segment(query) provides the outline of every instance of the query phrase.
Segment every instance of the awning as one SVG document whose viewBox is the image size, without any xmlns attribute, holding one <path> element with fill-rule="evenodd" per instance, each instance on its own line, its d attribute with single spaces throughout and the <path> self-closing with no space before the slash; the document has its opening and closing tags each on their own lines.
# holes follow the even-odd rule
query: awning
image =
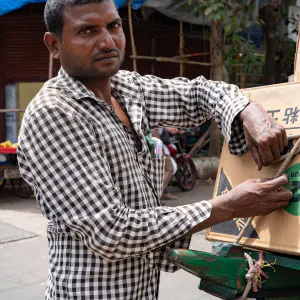
<svg viewBox="0 0 300 300">
<path fill-rule="evenodd" d="M 36 3 L 47 2 L 44 0 L 0 0 L 0 16 L 3 15 L 4 15 L 10 12 L 18 9 L 28 4 L 32 3 Z"/>
<path fill-rule="evenodd" d="M 46 0 L 0 0 L 0 16 L 6 14 L 10 12 L 18 9 L 28 4 L 33 3 L 39 3 L 46 2 Z M 140 8 L 144 4 L 146 0 L 133 0 L 131 4 L 131 7 L 136 10 Z M 126 4 L 126 0 L 114 0 L 114 1 L 116 5 L 118 9 Z"/>
<path fill-rule="evenodd" d="M 174 19 L 194 24 L 211 25 L 209 20 L 202 12 L 197 18 L 193 13 L 189 13 L 184 9 L 182 9 L 182 5 L 185 2 L 190 2 L 190 0 L 183 0 L 177 5 L 171 5 L 173 0 L 131 0 L 131 5 L 132 9 L 136 10 L 141 8 L 141 7 L 154 9 L 158 11 L 168 17 Z M 31 3 L 37 3 L 46 2 L 46 0 L 0 0 L 0 16 L 21 8 L 21 7 Z M 259 16 L 258 15 L 259 6 L 262 5 L 259 0 L 247 0 L 247 2 L 252 2 L 256 7 L 255 15 Z M 119 8 L 126 5 L 127 0 L 114 0 L 115 3 L 118 9 Z"/>
</svg>

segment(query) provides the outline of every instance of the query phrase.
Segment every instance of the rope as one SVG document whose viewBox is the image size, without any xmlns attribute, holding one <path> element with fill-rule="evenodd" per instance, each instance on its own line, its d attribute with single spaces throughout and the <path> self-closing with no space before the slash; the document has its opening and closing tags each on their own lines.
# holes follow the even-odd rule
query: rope
<svg viewBox="0 0 300 300">
<path fill-rule="evenodd" d="M 261 288 L 263 283 L 264 283 L 269 276 L 262 270 L 265 267 L 271 267 L 275 271 L 274 267 L 271 265 L 275 264 L 275 262 L 270 264 L 264 260 L 264 256 L 262 250 L 259 255 L 259 259 L 256 261 L 253 260 L 249 254 L 245 253 L 244 252 L 244 256 L 247 260 L 249 265 L 249 269 L 245 277 L 247 281 L 247 284 L 243 293 L 243 295 L 237 300 L 249 300 L 253 298 L 248 298 L 248 295 L 251 290 L 252 286 L 254 292 L 258 292 L 259 288 Z"/>
<path fill-rule="evenodd" d="M 249 265 L 249 269 L 247 274 L 246 275 L 247 284 L 243 293 L 243 294 L 239 300 L 246 299 L 248 295 L 251 290 L 252 286 L 252 280 L 254 277 L 254 264 L 252 259 L 249 254 L 245 253 L 244 254 L 244 255 L 247 260 Z"/>
<path fill-rule="evenodd" d="M 285 170 L 294 156 L 298 153 L 300 152 L 300 134 L 296 134 L 288 137 L 289 140 L 298 138 L 298 140 L 294 147 L 292 148 L 291 152 L 286 155 L 280 157 L 276 162 L 284 161 L 280 168 L 277 172 L 274 178 L 280 177 L 285 171 Z M 250 217 L 242 229 L 240 233 L 236 239 L 234 243 L 235 244 L 239 244 L 239 243 L 245 232 L 253 221 L 254 217 Z"/>
<path fill-rule="evenodd" d="M 244 291 L 242 297 L 238 299 L 241 300 L 252 299 L 247 297 L 251 289 L 253 285 L 254 291 L 258 291 L 258 284 L 261 283 L 261 275 L 267 278 L 266 274 L 261 270 L 265 266 L 270 266 L 270 264 L 266 264 L 263 260 L 263 255 L 261 251 L 259 260 L 255 264 L 250 256 L 246 253 L 243 254 L 247 260 L 249 265 L 249 269 L 246 275 L 247 284 Z M 295 134 L 297 135 L 292 135 L 288 137 L 289 140 L 299 138 L 295 145 L 292 149 L 290 153 L 280 157 L 276 162 L 284 161 L 277 172 L 274 178 L 280 177 L 285 171 L 290 162 L 295 155 L 300 152 L 300 134 Z M 235 244 L 239 244 L 239 243 L 245 232 L 253 221 L 254 217 L 250 217 L 242 229 L 239 235 L 235 240 Z M 259 283 L 256 278 L 254 281 L 255 276 L 259 276 Z"/>
</svg>

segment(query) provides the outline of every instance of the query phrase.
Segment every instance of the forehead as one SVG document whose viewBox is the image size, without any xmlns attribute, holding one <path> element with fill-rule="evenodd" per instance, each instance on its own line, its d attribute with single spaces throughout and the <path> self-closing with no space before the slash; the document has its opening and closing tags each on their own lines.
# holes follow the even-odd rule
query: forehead
<svg viewBox="0 0 300 300">
<path fill-rule="evenodd" d="M 64 21 L 64 25 L 71 26 L 77 26 L 83 23 L 106 23 L 119 18 L 118 12 L 112 0 L 104 0 L 103 2 L 97 3 L 93 3 L 85 4 L 81 5 L 69 6 L 64 9 L 63 15 Z"/>
</svg>

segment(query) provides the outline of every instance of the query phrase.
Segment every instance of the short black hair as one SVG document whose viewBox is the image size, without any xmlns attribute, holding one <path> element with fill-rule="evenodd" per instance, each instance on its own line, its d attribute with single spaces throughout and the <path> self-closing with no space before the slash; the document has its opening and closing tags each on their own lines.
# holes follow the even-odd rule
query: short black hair
<svg viewBox="0 0 300 300">
<path fill-rule="evenodd" d="M 48 31 L 56 34 L 60 39 L 62 38 L 63 22 L 63 12 L 66 7 L 81 5 L 83 5 L 93 3 L 100 3 L 107 0 L 48 0 L 46 3 L 44 11 L 44 20 Z M 115 1 L 110 0 L 113 2 Z"/>
</svg>

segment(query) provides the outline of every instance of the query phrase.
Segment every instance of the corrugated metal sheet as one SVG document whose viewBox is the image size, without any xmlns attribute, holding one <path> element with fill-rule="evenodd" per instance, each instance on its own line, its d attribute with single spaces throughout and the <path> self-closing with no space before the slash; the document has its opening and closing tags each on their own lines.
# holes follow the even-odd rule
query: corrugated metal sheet
<svg viewBox="0 0 300 300">
<path fill-rule="evenodd" d="M 4 30 L 3 35 L 3 74 L 5 83 L 39 81 L 43 81 L 47 80 L 48 75 L 49 53 L 43 41 L 43 36 L 45 32 L 45 28 L 43 24 L 41 16 L 33 15 L 26 17 L 22 16 L 21 18 L 14 17 L 14 22 L 11 18 L 8 22 L 4 22 L 3 29 Z M 55 63 L 55 71 L 57 72 L 59 68 L 59 63 Z"/>
<path fill-rule="evenodd" d="M 45 30 L 45 26 L 43 25 L 42 14 L 40 11 L 36 12 L 27 8 L 19 11 L 0 17 L 0 108 L 4 108 L 4 86 L 9 83 L 46 81 L 48 78 L 49 53 L 43 41 L 43 37 Z M 0 141 L 5 139 L 5 115 L 0 113 Z M 55 76 L 59 69 L 59 62 L 56 62 L 54 68 L 54 74 Z"/>
</svg>

